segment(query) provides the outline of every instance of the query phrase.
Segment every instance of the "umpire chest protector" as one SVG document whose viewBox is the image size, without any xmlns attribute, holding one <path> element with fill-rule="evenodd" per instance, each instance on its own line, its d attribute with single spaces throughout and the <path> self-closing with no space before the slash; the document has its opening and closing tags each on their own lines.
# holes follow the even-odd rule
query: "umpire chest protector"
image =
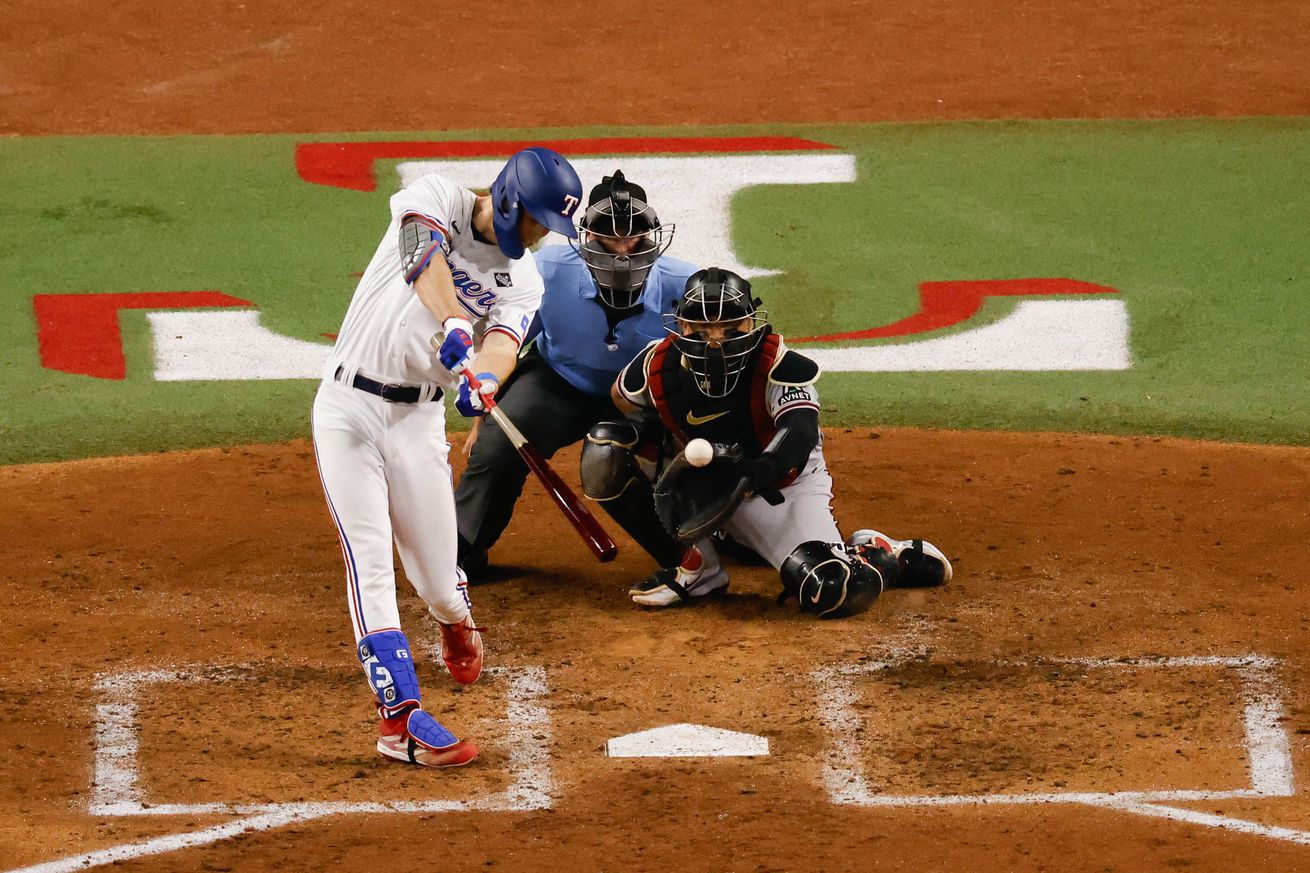
<svg viewBox="0 0 1310 873">
<path fill-rule="evenodd" d="M 647 377 L 652 400 L 665 428 L 684 444 L 692 439 L 701 438 L 713 442 L 739 444 L 747 458 L 758 456 L 774 437 L 776 428 L 769 410 L 767 392 L 771 382 L 800 385 L 812 383 L 818 374 L 817 365 L 802 356 L 787 350 L 777 334 L 768 334 L 760 344 L 743 378 L 726 397 L 708 397 L 697 388 L 694 375 L 684 366 L 682 356 L 669 336 L 662 340 L 651 355 Z"/>
</svg>

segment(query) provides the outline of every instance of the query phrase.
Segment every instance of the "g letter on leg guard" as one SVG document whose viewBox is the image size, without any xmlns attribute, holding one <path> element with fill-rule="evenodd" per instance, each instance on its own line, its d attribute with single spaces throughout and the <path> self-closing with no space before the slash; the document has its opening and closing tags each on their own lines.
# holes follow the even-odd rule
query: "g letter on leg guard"
<svg viewBox="0 0 1310 873">
<path fill-rule="evenodd" d="M 420 705 L 420 691 L 407 637 L 400 630 L 386 630 L 369 634 L 362 638 L 358 646 L 358 655 L 369 682 L 379 702 L 379 712 L 386 719 L 407 707 Z"/>
</svg>

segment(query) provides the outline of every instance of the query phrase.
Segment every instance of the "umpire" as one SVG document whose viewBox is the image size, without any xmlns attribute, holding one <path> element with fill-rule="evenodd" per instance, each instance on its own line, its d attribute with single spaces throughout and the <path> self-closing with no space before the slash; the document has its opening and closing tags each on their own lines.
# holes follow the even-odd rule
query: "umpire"
<svg viewBox="0 0 1310 873">
<path fill-rule="evenodd" d="M 621 418 L 610 398 L 610 388 L 621 369 L 652 341 L 664 337 L 664 316 L 671 311 L 695 265 L 662 255 L 672 240 L 674 226 L 661 224 L 642 187 L 628 181 L 618 169 L 591 190 L 577 243 L 546 247 L 535 254 L 546 292 L 529 335 L 531 341 L 511 377 L 497 394 L 497 402 L 528 439 L 546 457 L 583 438 L 596 423 Z M 496 422 L 483 418 L 479 425 L 469 460 L 455 493 L 460 565 L 474 583 L 485 573 L 489 551 L 507 527 L 529 471 Z"/>
</svg>

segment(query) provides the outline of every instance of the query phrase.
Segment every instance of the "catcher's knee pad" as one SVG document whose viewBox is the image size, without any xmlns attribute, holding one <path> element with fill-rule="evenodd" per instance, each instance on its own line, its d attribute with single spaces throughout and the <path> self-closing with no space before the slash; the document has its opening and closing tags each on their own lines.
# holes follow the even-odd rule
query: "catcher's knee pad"
<svg viewBox="0 0 1310 873">
<path fill-rule="evenodd" d="M 591 429 L 583 445 L 580 466 L 581 481 L 586 496 L 597 501 L 612 500 L 621 496 L 634 481 L 646 481 L 637 464 L 635 453 L 639 438 L 637 428 L 629 422 L 600 422 Z"/>
<path fill-rule="evenodd" d="M 418 681 L 407 638 L 400 630 L 385 630 L 365 635 L 359 642 L 358 655 L 370 685 L 378 698 L 380 715 L 385 718 L 390 717 L 407 707 L 419 705 L 420 701 Z"/>
<path fill-rule="evenodd" d="M 651 482 L 641 470 L 636 455 L 640 437 L 637 427 L 630 422 L 600 422 L 591 429 L 583 446 L 580 468 L 582 486 L 587 497 L 598 502 L 607 514 L 613 519 L 662 566 L 677 564 L 682 548 L 664 531 L 656 514 Z"/>
<path fill-rule="evenodd" d="M 885 582 L 895 570 L 895 559 L 889 555 L 868 560 L 849 554 L 843 545 L 816 541 L 803 542 L 784 561 L 779 569 L 783 590 L 779 602 L 795 596 L 802 611 L 823 618 L 845 617 L 863 612 L 880 596 L 885 587 Z"/>
</svg>

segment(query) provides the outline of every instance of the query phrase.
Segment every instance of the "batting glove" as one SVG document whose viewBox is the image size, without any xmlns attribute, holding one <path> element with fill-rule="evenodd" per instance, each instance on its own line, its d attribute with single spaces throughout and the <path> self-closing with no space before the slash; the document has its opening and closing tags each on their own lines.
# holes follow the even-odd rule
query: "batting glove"
<svg viewBox="0 0 1310 873">
<path fill-rule="evenodd" d="M 443 322 L 444 337 L 438 345 L 436 334 L 432 339 L 432 344 L 436 347 L 440 363 L 450 371 L 457 372 L 467 364 L 473 352 L 472 327 L 471 323 L 464 319 L 452 316 Z"/>
<path fill-rule="evenodd" d="M 473 391 L 468 380 L 463 377 L 460 382 L 455 407 L 465 418 L 473 418 L 485 415 L 487 409 L 482 398 L 494 396 L 499 386 L 499 381 L 495 374 L 488 372 L 476 374 L 476 378 L 480 385 L 479 391 Z"/>
</svg>

